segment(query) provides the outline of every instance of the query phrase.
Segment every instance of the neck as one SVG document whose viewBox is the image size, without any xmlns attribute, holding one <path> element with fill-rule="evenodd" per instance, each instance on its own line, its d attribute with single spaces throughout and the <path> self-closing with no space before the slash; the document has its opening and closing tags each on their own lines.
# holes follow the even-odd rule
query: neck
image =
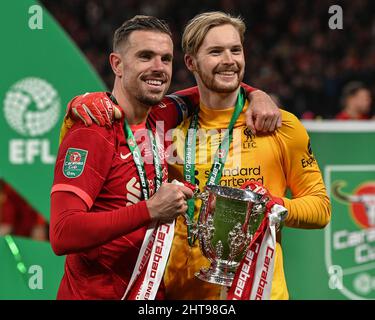
<svg viewBox="0 0 375 320">
<path fill-rule="evenodd" d="M 116 77 L 115 81 L 114 86 L 112 93 L 116 99 L 119 105 L 123 109 L 127 121 L 130 125 L 139 124 L 146 121 L 148 114 L 151 109 L 151 106 L 141 103 L 134 97 L 129 94 L 122 86 L 120 81 Z"/>
<path fill-rule="evenodd" d="M 348 106 L 345 110 L 346 112 L 350 117 L 355 119 L 360 118 L 361 114 L 362 113 L 358 112 L 354 106 Z"/>
<path fill-rule="evenodd" d="M 215 92 L 209 89 L 203 85 L 198 84 L 199 91 L 200 95 L 200 99 L 203 104 L 207 107 L 213 109 L 223 109 L 231 107 L 235 105 L 237 98 L 239 90 L 239 88 L 232 92 L 226 93 L 221 93 Z"/>
</svg>

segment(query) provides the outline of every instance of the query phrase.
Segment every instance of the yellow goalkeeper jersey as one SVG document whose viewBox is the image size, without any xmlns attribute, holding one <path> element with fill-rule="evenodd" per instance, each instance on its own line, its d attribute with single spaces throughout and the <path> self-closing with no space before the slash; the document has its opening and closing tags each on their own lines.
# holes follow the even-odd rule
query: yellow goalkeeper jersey
<svg viewBox="0 0 375 320">
<path fill-rule="evenodd" d="M 309 138 L 305 129 L 298 119 L 291 113 L 282 110 L 282 127 L 273 133 L 253 135 L 245 126 L 245 111 L 249 103 L 247 101 L 234 127 L 233 138 L 220 182 L 221 185 L 238 188 L 246 181 L 251 180 L 259 181 L 269 190 L 272 195 L 283 198 L 285 206 L 288 210 L 285 226 L 291 227 L 311 229 L 324 227 L 330 221 L 330 204 L 319 168 L 312 151 Z M 220 299 L 221 287 L 197 279 L 194 275 L 202 267 L 207 267 L 210 263 L 201 253 L 197 242 L 193 248 L 189 246 L 187 240 L 187 230 L 184 218 L 180 216 L 177 220 L 173 244 L 164 279 L 167 291 L 167 299 Z M 195 174 L 196 182 L 202 190 L 207 181 L 213 158 L 223 134 L 220 129 L 227 129 L 235 107 L 219 110 L 208 108 L 201 104 L 199 114 L 199 128 L 197 132 L 197 140 Z M 191 119 L 187 118 L 174 132 L 175 143 L 168 150 L 169 160 L 169 179 L 183 180 L 183 163 L 185 151 L 185 138 Z M 271 299 L 288 299 L 288 292 L 284 274 L 282 248 L 280 242 L 280 234 L 278 234 L 272 287 L 271 294 Z M 198 216 L 201 203 L 198 199 L 195 203 L 195 221 Z M 293 199 L 284 198 L 288 188 L 291 192 Z"/>
</svg>

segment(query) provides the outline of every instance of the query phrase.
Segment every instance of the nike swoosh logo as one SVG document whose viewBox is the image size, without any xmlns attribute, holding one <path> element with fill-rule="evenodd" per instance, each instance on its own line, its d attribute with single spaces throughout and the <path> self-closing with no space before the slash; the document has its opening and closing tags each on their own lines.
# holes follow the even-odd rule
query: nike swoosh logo
<svg viewBox="0 0 375 320">
<path fill-rule="evenodd" d="M 131 155 L 130 151 L 128 154 L 124 155 L 120 152 L 120 158 L 124 160 L 126 160 L 130 155 L 131 157 Z"/>
</svg>

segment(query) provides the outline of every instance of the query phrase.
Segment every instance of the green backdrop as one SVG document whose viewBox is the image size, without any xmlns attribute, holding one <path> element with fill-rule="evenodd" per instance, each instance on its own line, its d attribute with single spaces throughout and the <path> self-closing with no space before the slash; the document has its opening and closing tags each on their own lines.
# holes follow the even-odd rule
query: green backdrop
<svg viewBox="0 0 375 320">
<path fill-rule="evenodd" d="M 46 10 L 42 7 L 42 29 L 29 28 L 36 22 L 35 7 L 39 3 L 31 0 L 2 1 L 2 18 L 0 22 L 0 36 L 2 43 L 0 66 L 1 73 L 0 86 L 0 101 L 2 108 L 0 115 L 1 140 L 0 147 L 0 176 L 17 190 L 37 210 L 49 220 L 49 195 L 53 177 L 53 168 L 58 146 L 58 137 L 67 102 L 75 95 L 91 91 L 103 91 L 105 86 L 86 59 L 72 41 Z M 55 256 L 52 251 L 49 244 L 15 237 L 14 240 L 19 249 L 27 270 L 33 265 L 41 266 L 43 271 L 43 289 L 29 289 L 28 280 L 32 274 L 22 275 L 16 267 L 16 262 L 4 238 L 0 238 L 0 299 L 54 299 L 63 271 L 64 258 Z"/>
<path fill-rule="evenodd" d="M 291 299 L 375 299 L 375 254 L 371 246 L 375 248 L 374 225 L 365 225 L 358 223 L 356 216 L 367 221 L 365 205 L 361 203 L 353 203 L 342 201 L 332 192 L 332 185 L 341 181 L 346 184 L 340 190 L 347 195 L 352 195 L 362 189 L 369 198 L 375 198 L 375 122 L 349 122 L 331 121 L 313 122 L 307 121 L 303 123 L 308 130 L 312 144 L 312 148 L 323 175 L 332 206 L 332 215 L 331 222 L 324 230 L 303 230 L 288 228 L 283 229 L 284 265 Z M 358 255 L 363 257 L 357 262 Z M 341 247 L 352 243 L 347 248 Z M 371 236 L 364 236 L 365 232 Z"/>
</svg>

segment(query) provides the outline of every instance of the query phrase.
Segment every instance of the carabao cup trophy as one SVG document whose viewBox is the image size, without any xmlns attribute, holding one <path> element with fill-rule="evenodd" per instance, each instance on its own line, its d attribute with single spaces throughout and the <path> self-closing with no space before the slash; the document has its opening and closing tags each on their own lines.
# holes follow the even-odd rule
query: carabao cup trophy
<svg viewBox="0 0 375 320">
<path fill-rule="evenodd" d="M 208 282 L 225 286 L 231 286 L 237 267 L 244 256 L 247 248 L 263 219 L 266 210 L 264 197 L 262 195 L 246 189 L 239 189 L 215 185 L 207 185 L 204 192 L 197 196 L 202 200 L 202 205 L 198 221 L 195 230 L 198 235 L 200 248 L 204 256 L 208 258 L 211 263 L 210 268 L 203 268 L 195 275 L 200 279 Z"/>
</svg>

